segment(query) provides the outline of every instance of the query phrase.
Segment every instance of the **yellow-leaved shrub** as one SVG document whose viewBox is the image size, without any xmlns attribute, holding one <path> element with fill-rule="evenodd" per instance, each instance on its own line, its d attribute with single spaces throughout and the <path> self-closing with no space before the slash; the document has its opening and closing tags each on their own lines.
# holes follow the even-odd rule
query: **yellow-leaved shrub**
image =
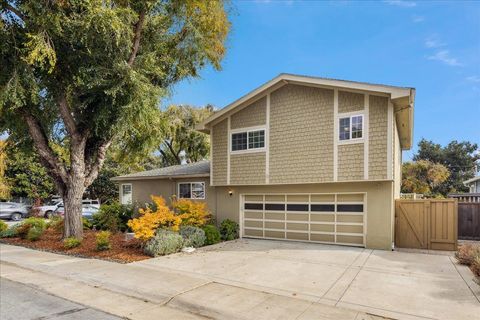
<svg viewBox="0 0 480 320">
<path fill-rule="evenodd" d="M 140 217 L 128 221 L 127 225 L 131 228 L 135 235 L 134 236 L 142 241 L 147 241 L 155 235 L 155 231 L 159 228 L 169 229 L 173 231 L 178 231 L 182 221 L 183 216 L 175 214 L 167 205 L 164 198 L 160 196 L 151 196 L 153 202 L 155 203 L 156 211 L 153 211 L 149 206 L 145 209 L 139 209 Z"/>
<path fill-rule="evenodd" d="M 199 227 L 203 226 L 207 223 L 211 216 L 209 211 L 205 202 L 197 202 L 187 199 L 177 199 L 173 198 L 172 201 L 172 208 L 176 211 L 178 215 L 182 217 L 182 225 L 187 225 Z"/>
</svg>

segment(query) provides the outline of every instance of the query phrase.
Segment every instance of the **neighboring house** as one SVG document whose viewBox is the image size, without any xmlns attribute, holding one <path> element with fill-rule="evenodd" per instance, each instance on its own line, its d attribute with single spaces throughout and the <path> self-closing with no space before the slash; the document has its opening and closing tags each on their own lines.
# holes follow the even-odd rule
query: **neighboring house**
<svg viewBox="0 0 480 320">
<path fill-rule="evenodd" d="M 211 159 L 209 169 L 206 162 L 160 169 L 115 178 L 120 184 L 122 200 L 145 202 L 150 194 L 196 198 L 204 198 L 219 223 L 226 218 L 239 222 L 242 237 L 281 239 L 351 245 L 373 248 L 391 249 L 394 239 L 394 200 L 400 197 L 402 150 L 410 149 L 412 144 L 413 124 L 414 89 L 410 88 L 285 74 L 281 74 L 216 113 L 198 126 L 198 130 L 211 135 Z"/>
<path fill-rule="evenodd" d="M 480 176 L 477 176 L 464 182 L 465 185 L 469 187 L 469 193 L 480 193 Z"/>
</svg>

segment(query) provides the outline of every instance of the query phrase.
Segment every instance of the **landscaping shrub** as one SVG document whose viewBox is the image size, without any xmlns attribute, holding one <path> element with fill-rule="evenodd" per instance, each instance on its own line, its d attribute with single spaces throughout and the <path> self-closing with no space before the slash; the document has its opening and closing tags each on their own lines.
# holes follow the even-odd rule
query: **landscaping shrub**
<svg viewBox="0 0 480 320">
<path fill-rule="evenodd" d="M 203 246 L 205 242 L 206 239 L 205 232 L 200 228 L 192 226 L 184 226 L 186 227 L 181 227 L 180 231 L 180 235 L 183 237 L 184 241 L 184 246 L 187 247 L 193 247 L 197 248 Z"/>
<path fill-rule="evenodd" d="M 480 255 L 476 256 L 472 263 L 470 267 L 472 271 L 476 276 L 480 278 Z"/>
<path fill-rule="evenodd" d="M 222 240 L 229 241 L 229 240 L 233 240 L 239 238 L 239 226 L 236 222 L 229 219 L 226 219 L 222 221 L 220 228 L 220 232 Z"/>
<path fill-rule="evenodd" d="M 127 224 L 135 234 L 135 238 L 139 239 L 142 241 L 147 241 L 156 235 L 154 234 L 158 228 L 169 229 L 173 231 L 178 231 L 183 218 L 176 214 L 168 208 L 163 197 L 157 196 L 152 196 L 152 199 L 155 204 L 155 211 L 150 207 L 143 209 L 139 209 L 140 217 L 129 220 Z"/>
<path fill-rule="evenodd" d="M 0 220 L 0 232 L 3 232 L 7 230 L 8 229 L 8 225 L 2 220 Z"/>
<path fill-rule="evenodd" d="M 210 245 L 215 244 L 221 241 L 221 236 L 219 230 L 213 225 L 206 225 L 202 227 L 202 228 L 205 233 L 205 237 L 206 237 L 205 241 L 205 245 Z"/>
<path fill-rule="evenodd" d="M 67 249 L 71 249 L 77 247 L 81 245 L 81 239 L 78 239 L 74 237 L 70 237 L 65 239 L 64 239 L 63 243 L 65 248 Z"/>
<path fill-rule="evenodd" d="M 44 232 L 44 230 L 38 227 L 31 227 L 28 232 L 26 236 L 26 239 L 30 241 L 36 241 L 40 239 Z"/>
<path fill-rule="evenodd" d="M 101 231 L 96 234 L 96 248 L 97 250 L 102 251 L 111 249 L 111 245 L 110 240 L 111 232 L 109 231 Z"/>
<path fill-rule="evenodd" d="M 16 229 L 17 235 L 23 239 L 25 239 L 27 236 L 31 228 L 35 228 L 41 230 L 42 232 L 44 231 L 46 227 L 46 223 L 44 219 L 42 218 L 31 217 L 26 219 L 18 225 Z"/>
<path fill-rule="evenodd" d="M 82 222 L 84 231 L 85 230 L 92 229 L 93 227 L 93 226 L 92 222 L 88 219 L 84 217 L 82 217 Z"/>
<path fill-rule="evenodd" d="M 1 232 L 0 233 L 0 238 L 10 238 L 18 236 L 17 231 L 17 225 L 14 225 L 8 228 L 8 229 Z"/>
<path fill-rule="evenodd" d="M 149 240 L 146 244 L 144 248 L 144 252 L 148 255 L 155 257 L 158 256 L 165 255 L 177 252 L 181 250 L 183 246 L 183 240 L 182 236 L 175 232 L 168 230 L 158 229 L 154 237 Z"/>
<path fill-rule="evenodd" d="M 123 205 L 118 202 L 113 203 L 108 205 L 102 205 L 97 213 L 93 215 L 93 224 L 97 229 L 102 230 L 107 230 L 115 233 L 119 231 L 123 232 L 129 229 L 127 225 L 128 221 L 133 218 L 134 211 L 132 205 Z"/>
<path fill-rule="evenodd" d="M 462 244 L 458 249 L 458 250 L 455 255 L 460 264 L 471 265 L 476 257 L 480 257 L 480 245 L 466 244 Z"/>
<path fill-rule="evenodd" d="M 64 219 L 61 217 L 55 217 L 51 219 L 48 225 L 48 229 L 50 229 L 57 233 L 63 233 L 64 227 Z"/>
<path fill-rule="evenodd" d="M 206 224 L 209 220 L 211 215 L 207 208 L 206 202 L 197 202 L 187 199 L 174 199 L 172 202 L 172 206 L 174 210 L 182 219 L 181 225 L 188 225 L 193 226 L 200 227 Z"/>
</svg>

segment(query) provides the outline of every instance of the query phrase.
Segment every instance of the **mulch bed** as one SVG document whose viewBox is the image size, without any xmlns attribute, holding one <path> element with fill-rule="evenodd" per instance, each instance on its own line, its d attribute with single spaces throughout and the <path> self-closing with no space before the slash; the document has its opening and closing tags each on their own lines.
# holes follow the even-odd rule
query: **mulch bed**
<svg viewBox="0 0 480 320">
<path fill-rule="evenodd" d="M 125 235 L 121 233 L 113 234 L 110 239 L 111 249 L 104 251 L 96 251 L 96 231 L 90 230 L 84 230 L 84 237 L 80 246 L 72 249 L 66 249 L 63 245 L 62 234 L 48 228 L 40 239 L 34 242 L 25 239 L 17 238 L 2 238 L 1 242 L 8 244 L 21 246 L 34 249 L 69 255 L 87 258 L 97 258 L 122 263 L 134 262 L 151 258 L 150 256 L 145 255 L 139 245 L 138 241 L 134 239 L 125 242 Z"/>
</svg>

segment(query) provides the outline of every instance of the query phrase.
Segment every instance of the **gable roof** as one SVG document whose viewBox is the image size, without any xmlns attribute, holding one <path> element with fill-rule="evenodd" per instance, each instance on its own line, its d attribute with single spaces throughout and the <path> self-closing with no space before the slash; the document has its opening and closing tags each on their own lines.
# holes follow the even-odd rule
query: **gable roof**
<svg viewBox="0 0 480 320">
<path fill-rule="evenodd" d="M 197 125 L 197 130 L 206 133 L 210 133 L 211 126 L 232 114 L 239 111 L 265 95 L 287 84 L 292 84 L 312 86 L 327 88 L 339 88 L 377 93 L 388 94 L 393 102 L 397 116 L 397 121 L 400 134 L 400 140 L 403 149 L 410 149 L 412 144 L 413 136 L 413 110 L 415 95 L 415 89 L 410 87 L 404 87 L 353 81 L 342 80 L 327 78 L 298 75 L 283 73 L 238 99 L 215 113 L 204 121 Z"/>
<path fill-rule="evenodd" d="M 110 180 L 117 181 L 148 179 L 161 179 L 178 178 L 201 177 L 210 177 L 210 160 L 203 160 L 198 162 L 187 164 L 181 165 L 177 165 L 166 167 L 124 175 L 115 177 Z"/>
</svg>

